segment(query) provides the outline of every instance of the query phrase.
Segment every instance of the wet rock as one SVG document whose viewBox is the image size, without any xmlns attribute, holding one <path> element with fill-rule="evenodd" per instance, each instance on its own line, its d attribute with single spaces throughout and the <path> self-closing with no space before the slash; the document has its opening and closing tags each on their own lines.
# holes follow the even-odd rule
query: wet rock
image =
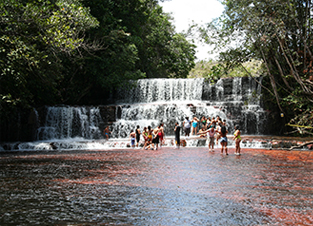
<svg viewBox="0 0 313 226">
<path fill-rule="evenodd" d="M 56 143 L 53 142 L 51 144 L 50 142 L 50 146 L 53 147 L 51 148 L 55 150 L 59 148 L 54 144 Z"/>
<path fill-rule="evenodd" d="M 197 147 L 202 147 L 206 145 L 206 140 L 204 139 L 199 139 L 197 143 Z"/>
</svg>

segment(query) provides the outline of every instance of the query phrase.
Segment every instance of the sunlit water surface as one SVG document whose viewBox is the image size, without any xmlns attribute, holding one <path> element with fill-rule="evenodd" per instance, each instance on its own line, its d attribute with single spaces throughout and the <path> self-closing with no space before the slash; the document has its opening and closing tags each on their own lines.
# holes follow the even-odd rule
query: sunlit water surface
<svg viewBox="0 0 313 226">
<path fill-rule="evenodd" d="M 176 150 L 167 147 L 156 151 L 149 151 L 129 149 L 113 150 L 46 152 L 33 152 L 1 153 L 0 158 L 0 225 L 161 225 L 313 225 L 313 156 L 311 151 L 287 151 L 252 149 L 244 149 L 241 156 L 234 156 L 234 148 L 230 148 L 230 155 L 221 155 L 217 149 L 210 153 L 207 148 L 183 148 Z"/>
</svg>

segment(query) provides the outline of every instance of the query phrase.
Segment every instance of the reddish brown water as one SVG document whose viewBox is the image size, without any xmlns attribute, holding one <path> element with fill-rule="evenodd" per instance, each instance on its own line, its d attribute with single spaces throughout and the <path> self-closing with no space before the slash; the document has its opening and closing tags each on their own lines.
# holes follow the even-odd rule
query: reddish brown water
<svg viewBox="0 0 313 226">
<path fill-rule="evenodd" d="M 243 149 L 241 156 L 234 156 L 234 149 L 230 149 L 230 156 L 221 155 L 218 150 L 209 153 L 207 148 L 183 148 L 177 151 L 169 147 L 156 151 L 130 150 L 48 152 L 0 154 L 0 225 L 105 225 L 109 224 L 116 225 L 313 225 L 313 155 L 311 151 L 287 151 L 252 149 Z"/>
</svg>

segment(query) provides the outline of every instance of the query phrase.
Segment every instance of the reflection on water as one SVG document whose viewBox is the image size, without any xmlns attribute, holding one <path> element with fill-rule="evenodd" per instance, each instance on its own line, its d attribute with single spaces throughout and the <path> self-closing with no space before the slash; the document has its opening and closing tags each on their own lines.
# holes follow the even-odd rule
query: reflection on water
<svg viewBox="0 0 313 226">
<path fill-rule="evenodd" d="M 278 151 L 243 149 L 243 156 L 234 156 L 231 148 L 229 156 L 222 155 L 217 151 L 208 153 L 207 148 L 186 148 L 178 151 L 170 148 L 164 148 L 158 151 L 128 150 L 94 151 L 74 151 L 47 153 L 43 152 L 30 152 L 0 155 L 0 225 L 81 225 L 102 224 L 125 225 L 313 225 L 313 184 L 312 180 L 313 158 L 311 151 Z"/>
</svg>

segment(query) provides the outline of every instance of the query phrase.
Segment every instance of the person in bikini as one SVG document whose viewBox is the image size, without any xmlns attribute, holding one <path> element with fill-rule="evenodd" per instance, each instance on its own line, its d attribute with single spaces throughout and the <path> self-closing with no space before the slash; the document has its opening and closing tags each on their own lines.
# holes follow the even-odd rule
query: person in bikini
<svg viewBox="0 0 313 226">
<path fill-rule="evenodd" d="M 212 117 L 212 119 L 209 127 L 214 127 L 215 129 L 216 125 L 216 122 L 215 117 Z"/>
<path fill-rule="evenodd" d="M 202 129 L 204 126 L 204 130 L 206 130 L 207 124 L 207 120 L 205 116 L 202 116 L 201 120 L 200 120 L 202 125 Z"/>
<path fill-rule="evenodd" d="M 227 148 L 227 143 L 228 143 L 227 139 L 227 135 L 228 131 L 227 131 L 225 126 L 222 126 L 221 129 L 221 131 L 219 131 L 220 136 L 221 134 L 221 139 L 220 143 L 222 147 L 221 148 L 221 154 L 223 154 L 223 150 L 225 150 L 226 155 L 228 155 Z"/>
<path fill-rule="evenodd" d="M 146 128 L 144 135 L 145 133 L 145 143 L 143 149 L 145 150 L 149 149 L 152 141 L 152 134 L 153 130 L 151 130 L 151 126 L 148 126 L 147 130 Z"/>
<path fill-rule="evenodd" d="M 235 126 L 235 131 L 233 140 L 235 140 L 235 155 L 240 155 L 241 147 L 240 149 L 241 135 L 240 129 L 238 125 Z"/>
</svg>

